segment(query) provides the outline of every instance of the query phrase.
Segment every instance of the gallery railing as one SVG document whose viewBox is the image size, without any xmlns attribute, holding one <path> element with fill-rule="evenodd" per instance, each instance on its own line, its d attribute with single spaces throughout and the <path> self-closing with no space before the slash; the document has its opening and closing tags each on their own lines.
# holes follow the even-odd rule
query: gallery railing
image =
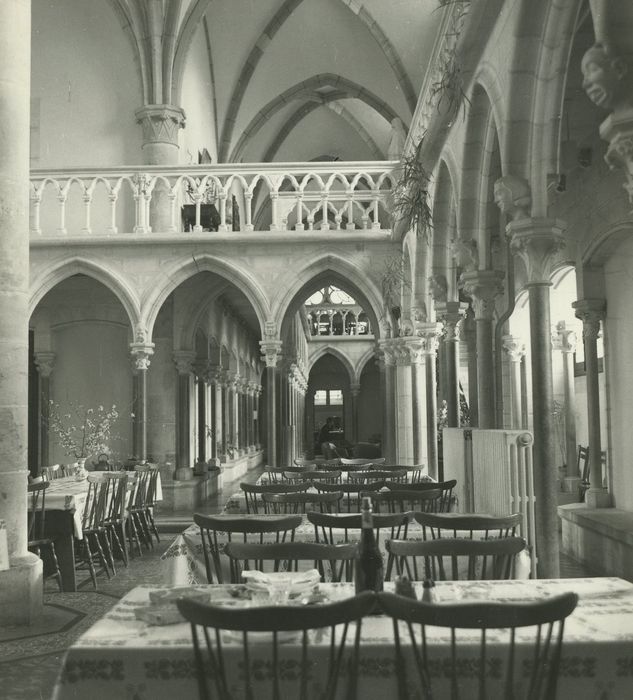
<svg viewBox="0 0 633 700">
<path fill-rule="evenodd" d="M 95 169 L 31 170 L 31 236 L 109 236 L 129 234 L 172 234 L 180 232 L 325 231 L 350 232 L 388 230 L 392 228 L 389 210 L 389 198 L 394 179 L 392 172 L 397 163 L 389 161 L 363 162 L 199 165 L 182 167 L 148 166 Z"/>
</svg>

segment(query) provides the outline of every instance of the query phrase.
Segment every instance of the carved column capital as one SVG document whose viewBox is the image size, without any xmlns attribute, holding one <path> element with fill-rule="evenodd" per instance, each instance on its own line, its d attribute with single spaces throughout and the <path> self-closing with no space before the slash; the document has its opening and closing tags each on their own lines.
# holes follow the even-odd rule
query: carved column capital
<svg viewBox="0 0 633 700">
<path fill-rule="evenodd" d="M 461 275 L 461 280 L 463 284 L 464 293 L 468 296 L 472 298 L 475 315 L 475 320 L 492 320 L 494 314 L 496 297 L 502 293 L 503 289 L 504 272 L 493 270 L 479 270 L 471 272 L 466 272 Z"/>
<path fill-rule="evenodd" d="M 520 362 L 526 353 L 526 348 L 525 343 L 521 338 L 510 335 L 504 335 L 502 338 L 504 349 L 510 358 L 512 362 Z"/>
<path fill-rule="evenodd" d="M 135 112 L 137 123 L 141 125 L 143 134 L 143 144 L 156 143 L 165 143 L 178 146 L 178 130 L 185 127 L 185 113 L 181 108 L 173 105 L 163 105 L 147 105 Z"/>
<path fill-rule="evenodd" d="M 576 332 L 572 329 L 566 327 L 565 321 L 561 321 L 557 324 L 552 336 L 552 340 L 553 348 L 560 351 L 565 354 L 573 354 L 576 349 L 577 341 Z"/>
<path fill-rule="evenodd" d="M 379 341 L 379 347 L 382 354 L 382 359 L 385 367 L 393 366 L 397 363 L 398 350 L 396 340 L 396 338 L 386 338 Z"/>
<path fill-rule="evenodd" d="M 442 322 L 443 330 L 443 337 L 445 341 L 459 341 L 462 324 L 468 308 L 468 304 L 454 301 L 436 305 L 436 314 L 438 319 Z"/>
<path fill-rule="evenodd" d="M 564 221 L 542 218 L 525 218 L 511 221 L 507 226 L 506 230 L 510 238 L 510 245 L 512 253 L 523 261 L 526 268 L 528 285 L 537 284 L 551 284 L 550 279 L 558 254 L 566 245 L 563 233 L 565 226 Z"/>
<path fill-rule="evenodd" d="M 423 340 L 424 344 L 424 354 L 431 356 L 435 356 L 437 352 L 440 338 L 443 331 L 442 323 L 438 322 L 430 322 L 419 326 L 417 333 L 417 336 Z"/>
<path fill-rule="evenodd" d="M 281 340 L 271 339 L 267 339 L 259 341 L 260 348 L 266 364 L 266 367 L 276 367 L 281 356 L 282 342 Z"/>
<path fill-rule="evenodd" d="M 46 378 L 50 377 L 53 370 L 54 362 L 56 355 L 53 351 L 36 351 L 34 354 L 34 361 L 38 372 L 41 377 Z"/>
<path fill-rule="evenodd" d="M 194 362 L 196 358 L 196 353 L 192 351 L 182 350 L 173 351 L 173 360 L 179 375 L 186 375 L 192 373 Z"/>
<path fill-rule="evenodd" d="M 154 354 L 154 343 L 148 344 L 135 342 L 130 344 L 130 353 L 132 357 L 134 370 L 139 371 L 145 371 L 149 368 L 151 356 Z"/>
<path fill-rule="evenodd" d="M 606 310 L 606 303 L 604 299 L 584 299 L 572 303 L 572 306 L 575 310 L 575 315 L 583 322 L 583 340 L 588 341 L 594 341 L 598 338 L 600 331 L 600 321 L 604 318 Z"/>
</svg>

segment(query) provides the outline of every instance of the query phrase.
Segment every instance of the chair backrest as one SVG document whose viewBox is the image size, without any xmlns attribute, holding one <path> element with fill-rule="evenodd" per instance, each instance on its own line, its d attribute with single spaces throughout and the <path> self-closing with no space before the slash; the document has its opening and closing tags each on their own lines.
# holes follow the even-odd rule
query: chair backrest
<svg viewBox="0 0 633 700">
<path fill-rule="evenodd" d="M 41 471 L 43 479 L 50 482 L 51 481 L 64 476 L 64 473 L 62 472 L 59 464 L 49 465 L 51 466 L 42 467 Z"/>
<path fill-rule="evenodd" d="M 126 500 L 128 481 L 128 472 L 124 471 L 115 472 L 109 471 L 103 475 L 107 485 L 106 510 L 106 514 L 105 518 L 108 523 L 115 523 L 124 520 L 125 516 Z"/>
<path fill-rule="evenodd" d="M 525 548 L 525 540 L 516 536 L 499 539 L 479 540 L 452 538 L 432 540 L 412 541 L 391 540 L 386 542 L 386 550 L 395 558 L 396 572 L 400 575 L 405 574 L 412 580 L 432 579 L 437 580 L 461 580 L 511 579 L 514 572 L 514 557 Z"/>
<path fill-rule="evenodd" d="M 87 496 L 82 517 L 82 527 L 84 531 L 94 530 L 100 527 L 104 522 L 106 517 L 108 493 L 109 485 L 105 475 L 88 474 L 87 478 L 88 486 Z"/>
<path fill-rule="evenodd" d="M 294 541 L 275 544 L 264 544 L 231 542 L 225 546 L 224 551 L 231 561 L 231 578 L 233 583 L 240 583 L 242 571 L 246 570 L 273 571 L 300 571 L 299 562 L 309 562 L 308 566 L 303 568 L 317 568 L 321 574 L 322 580 L 330 582 L 353 581 L 354 562 L 358 554 L 357 543 L 332 544 Z"/>
<path fill-rule="evenodd" d="M 300 474 L 308 470 L 306 467 L 301 467 L 297 466 L 293 467 L 289 466 L 290 467 L 266 467 L 266 469 L 263 473 L 261 479 L 261 483 L 280 483 L 288 481 L 288 477 L 285 475 L 294 474 Z"/>
<path fill-rule="evenodd" d="M 259 484 L 241 483 L 240 488 L 244 494 L 246 503 L 247 513 L 252 514 L 257 514 L 261 512 L 266 512 L 266 505 L 261 498 L 261 494 L 266 493 L 290 493 L 305 492 L 310 486 L 310 482 L 304 482 L 295 484 L 283 482 L 284 483 Z"/>
<path fill-rule="evenodd" d="M 339 510 L 349 513 L 358 513 L 360 510 L 360 493 L 367 491 L 379 491 L 383 485 L 383 481 L 378 481 L 370 483 L 357 483 L 349 482 L 342 484 L 331 484 L 324 481 L 313 481 L 313 485 L 319 492 L 326 493 L 338 492 L 343 494 L 340 504 Z"/>
<path fill-rule="evenodd" d="M 148 498 L 150 483 L 152 477 L 152 473 L 155 468 L 148 465 L 134 465 L 134 471 L 136 475 L 136 480 L 134 490 L 133 508 L 137 510 L 144 510 L 148 504 Z"/>
<path fill-rule="evenodd" d="M 207 700 L 211 697 L 226 700 L 239 696 L 249 700 L 262 697 L 281 698 L 297 698 L 318 697 L 329 700 L 335 697 L 343 697 L 354 700 L 357 696 L 358 659 L 362 620 L 371 610 L 376 600 L 374 593 L 367 591 L 353 597 L 337 602 L 316 606 L 289 606 L 230 608 L 204 604 L 186 597 L 177 601 L 178 609 L 191 626 L 200 700 Z M 297 658 L 301 660 L 294 667 L 291 675 L 276 660 L 285 653 L 281 645 L 288 638 L 279 632 L 297 632 L 299 646 Z M 264 648 L 272 660 L 265 674 L 245 673 L 228 677 L 227 670 L 242 665 L 246 670 L 251 668 L 252 660 L 261 654 Z M 218 630 L 228 630 L 239 634 L 239 664 L 232 664 L 225 656 L 224 639 Z M 315 629 L 324 630 L 327 644 L 319 646 L 318 666 L 312 665 L 314 636 L 308 633 Z M 339 689 L 339 675 L 346 677 L 347 688 Z M 229 644 L 227 655 L 236 655 L 236 644 Z M 348 643 L 348 637 L 351 629 L 354 634 Z M 270 635 L 262 640 L 262 632 Z M 280 689 L 283 677 L 283 695 Z"/>
<path fill-rule="evenodd" d="M 40 540 L 44 538 L 45 524 L 45 504 L 46 490 L 50 483 L 46 481 L 41 481 L 36 483 L 31 483 L 27 485 L 27 494 L 29 498 L 28 520 L 27 525 L 28 541 Z"/>
<path fill-rule="evenodd" d="M 491 698 L 529 698 L 533 700 L 555 699 L 565 621 L 575 608 L 578 600 L 577 594 L 568 593 L 541 601 L 525 603 L 505 603 L 485 602 L 436 605 L 413 600 L 390 593 L 379 593 L 378 598 L 380 606 L 393 620 L 396 677 L 398 681 L 399 697 L 406 697 L 407 688 L 419 687 L 423 698 L 450 697 L 454 700 L 487 700 Z M 407 629 L 412 652 L 405 657 L 400 636 Z M 533 628 L 534 636 L 530 639 L 525 631 L 519 643 L 516 628 Z M 468 683 L 459 669 L 469 668 Z M 449 628 L 450 634 L 433 628 Z M 486 635 L 485 630 L 497 630 L 494 634 Z M 491 673 L 493 657 L 496 671 Z M 400 626 L 397 621 L 404 621 L 407 626 Z M 412 669 L 416 678 L 407 675 Z"/>
<path fill-rule="evenodd" d="M 437 489 L 441 489 L 442 495 L 437 512 L 450 512 L 453 498 L 453 490 L 458 482 L 454 479 L 440 482 L 424 481 L 420 481 L 412 483 L 407 483 L 404 487 L 400 482 L 391 480 L 385 480 L 385 486 L 391 490 L 403 490 L 401 489 L 420 491 L 429 491 Z"/>
<path fill-rule="evenodd" d="M 474 514 L 415 513 L 414 518 L 422 526 L 424 539 L 438 539 L 443 537 L 481 539 L 512 537 L 517 534 L 517 530 L 521 525 L 522 517 L 519 513 L 506 516 L 490 516 Z"/>
<path fill-rule="evenodd" d="M 148 465 L 149 473 L 147 484 L 146 499 L 146 507 L 153 507 L 155 503 L 159 473 L 160 473 L 157 465 L 152 464 Z"/>
<path fill-rule="evenodd" d="M 371 497 L 373 505 L 374 512 L 406 512 L 410 511 L 421 512 L 439 512 L 442 505 L 442 493 L 441 489 L 424 490 L 408 489 L 404 489 L 401 484 L 401 489 L 397 490 L 382 491 L 377 493 L 361 493 L 361 497 L 366 495 Z"/>
<path fill-rule="evenodd" d="M 281 542 L 294 539 L 294 531 L 302 522 L 302 515 L 291 515 L 275 517 L 267 516 L 254 517 L 250 516 L 217 516 L 194 513 L 193 519 L 200 529 L 208 583 L 224 583 L 224 575 L 222 567 L 221 556 L 225 544 L 235 538 L 244 542 L 254 541 L 259 543 L 268 542 Z"/>
<path fill-rule="evenodd" d="M 316 464 L 316 469 L 319 471 L 342 471 L 342 466 L 339 458 L 334 460 L 331 460 L 320 462 Z"/>
<path fill-rule="evenodd" d="M 262 498 L 269 512 L 276 514 L 284 514 L 305 513 L 310 510 L 318 510 L 322 512 L 338 512 L 341 499 L 343 495 L 340 490 L 328 493 L 263 493 Z M 338 484 L 330 484 L 335 488 L 339 486 Z"/>
<path fill-rule="evenodd" d="M 388 471 L 397 471 L 406 470 L 407 474 L 407 483 L 415 483 L 422 482 L 429 478 L 425 472 L 425 465 L 386 465 L 384 464 L 378 465 L 374 462 L 375 466 L 372 466 L 371 469 L 378 469 Z"/>
</svg>

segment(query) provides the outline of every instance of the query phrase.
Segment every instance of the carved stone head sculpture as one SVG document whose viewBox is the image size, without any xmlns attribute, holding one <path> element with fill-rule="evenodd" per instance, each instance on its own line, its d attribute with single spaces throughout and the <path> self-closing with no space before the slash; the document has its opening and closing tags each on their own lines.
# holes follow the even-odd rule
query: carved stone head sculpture
<svg viewBox="0 0 633 700">
<path fill-rule="evenodd" d="M 582 59 L 581 66 L 583 77 L 582 86 L 590 100 L 599 107 L 606 109 L 612 108 L 623 90 L 623 80 L 628 72 L 628 66 L 624 60 L 611 54 L 603 44 L 595 44 L 587 50 Z"/>
<path fill-rule="evenodd" d="M 509 216 L 512 220 L 516 220 L 530 217 L 531 202 L 532 204 L 530 186 L 526 180 L 517 176 L 511 175 L 505 175 L 498 179 L 494 185 L 494 200 L 501 211 Z"/>
</svg>

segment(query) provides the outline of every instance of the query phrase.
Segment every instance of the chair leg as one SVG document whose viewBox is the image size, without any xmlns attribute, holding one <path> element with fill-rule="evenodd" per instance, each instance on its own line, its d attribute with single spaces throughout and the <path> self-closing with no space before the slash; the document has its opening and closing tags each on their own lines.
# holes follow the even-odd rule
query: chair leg
<svg viewBox="0 0 633 700">
<path fill-rule="evenodd" d="M 126 520 L 126 523 L 128 531 L 128 538 L 130 542 L 130 553 L 132 550 L 132 545 L 135 541 L 137 548 L 139 556 L 142 556 L 142 552 L 140 540 L 138 532 L 136 527 L 135 518 L 131 512 Z"/>
<path fill-rule="evenodd" d="M 143 540 L 143 542 L 148 549 L 153 549 L 153 542 L 144 510 L 137 510 L 139 511 L 134 511 L 133 516 L 137 519 L 137 523 L 139 531 Z"/>
<path fill-rule="evenodd" d="M 50 545 L 51 557 L 54 565 L 55 573 L 54 575 L 56 579 L 60 592 L 63 592 L 63 587 L 61 571 L 59 565 L 54 544 L 51 540 Z"/>
<path fill-rule="evenodd" d="M 109 580 L 111 577 L 110 572 L 104 552 L 101 543 L 99 536 L 99 531 L 94 530 L 91 534 L 94 535 L 94 542 L 96 546 L 98 554 L 102 567 L 106 574 Z"/>
<path fill-rule="evenodd" d="M 110 523 L 107 527 L 111 538 L 112 548 L 114 549 L 115 544 L 121 557 L 123 561 L 125 567 L 128 567 L 128 560 L 126 548 L 122 544 L 118 534 L 117 529 L 120 523 L 113 522 L 115 523 Z"/>
<path fill-rule="evenodd" d="M 98 533 L 97 537 L 102 536 L 100 539 L 106 558 L 112 572 L 112 575 L 116 575 L 116 570 L 112 550 L 111 542 L 108 529 L 107 527 L 103 527 Z"/>
<path fill-rule="evenodd" d="M 84 535 L 82 547 L 84 551 L 85 556 L 84 561 L 87 563 L 94 588 L 97 591 L 97 583 L 96 572 L 94 564 L 92 552 L 90 548 L 89 539 L 89 533 L 84 530 Z"/>
<path fill-rule="evenodd" d="M 155 524 L 151 507 L 148 507 L 145 512 L 152 532 L 156 538 L 158 544 L 160 543 L 160 539 L 158 531 Z"/>
</svg>

